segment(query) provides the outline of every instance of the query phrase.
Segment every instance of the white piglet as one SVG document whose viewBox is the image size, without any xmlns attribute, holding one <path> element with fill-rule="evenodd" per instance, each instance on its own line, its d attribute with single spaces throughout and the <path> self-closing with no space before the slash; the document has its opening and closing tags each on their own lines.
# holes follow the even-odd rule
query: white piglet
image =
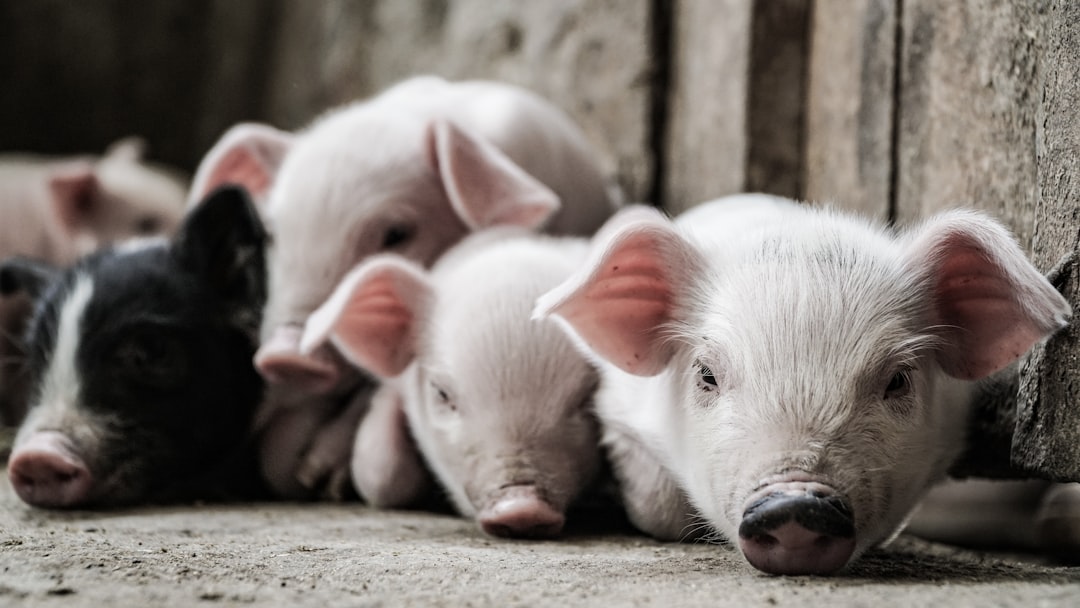
<svg viewBox="0 0 1080 608">
<path fill-rule="evenodd" d="M 354 428 L 367 403 L 355 393 L 359 377 L 330 347 L 302 353 L 298 347 L 306 320 L 359 261 L 379 253 L 394 253 L 426 266 L 471 231 L 499 225 L 532 226 L 554 234 L 591 234 L 618 207 L 619 197 L 599 163 L 600 155 L 568 116 L 553 105 L 521 87 L 486 81 L 452 82 L 431 76 L 410 78 L 369 99 L 337 108 L 295 134 L 256 124 L 241 124 L 228 131 L 207 155 L 194 178 L 193 199 L 225 181 L 244 185 L 259 202 L 273 239 L 268 258 L 269 291 L 255 363 L 268 383 L 267 404 L 260 415 L 262 472 L 278 494 L 300 498 L 316 491 L 336 497 L 348 462 L 348 443 L 342 444 L 340 427 Z"/>
<path fill-rule="evenodd" d="M 264 214 L 274 239 L 269 262 L 270 286 L 257 363 L 267 381 L 314 394 L 330 392 L 340 383 L 341 362 L 326 349 L 302 355 L 297 348 L 304 323 L 356 263 L 372 254 L 392 252 L 426 265 L 472 230 L 503 224 L 534 225 L 537 218 L 549 218 L 542 229 L 555 234 L 591 235 L 617 208 L 618 198 L 597 161 L 598 155 L 572 120 L 551 104 L 523 88 L 487 81 L 450 82 L 428 75 L 409 79 L 370 99 L 332 110 L 307 129 L 293 135 L 264 125 L 244 124 L 229 130 L 204 159 L 193 183 L 193 201 L 222 182 L 239 182 L 265 202 Z"/>
<path fill-rule="evenodd" d="M 615 216 L 595 239 L 591 261 L 573 277 L 538 300 L 536 316 L 555 318 L 602 367 L 596 406 L 627 510 L 637 527 L 662 538 L 679 538 L 701 518 L 715 536 L 732 541 L 752 566 L 771 574 L 835 573 L 871 546 L 889 539 L 931 484 L 941 479 L 964 445 L 972 382 L 1006 366 L 1040 340 L 1067 324 L 1071 307 L 1026 258 L 1008 231 L 986 215 L 970 211 L 947 211 L 897 235 L 848 215 L 762 195 L 742 195 L 700 205 L 672 222 L 657 214 L 633 209 Z"/>
<path fill-rule="evenodd" d="M 586 239 L 545 237 L 508 228 L 485 231 L 469 237 L 439 260 L 429 274 L 414 263 L 392 256 L 377 257 L 357 267 L 323 308 L 310 318 L 304 348 L 313 349 L 329 339 L 355 364 L 384 380 L 358 433 L 352 473 L 360 494 L 379 506 L 404 506 L 423 494 L 425 476 L 408 431 L 461 514 L 476 518 L 484 531 L 497 537 L 554 537 L 562 531 L 566 510 L 595 477 L 601 462 L 597 425 L 591 406 L 597 379 L 595 370 L 556 325 L 529 319 L 535 298 L 570 276 L 588 256 Z"/>
</svg>

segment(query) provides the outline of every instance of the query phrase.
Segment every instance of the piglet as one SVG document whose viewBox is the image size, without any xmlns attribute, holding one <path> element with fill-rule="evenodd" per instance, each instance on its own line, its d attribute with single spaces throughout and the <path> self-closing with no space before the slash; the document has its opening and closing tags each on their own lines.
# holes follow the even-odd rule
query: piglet
<svg viewBox="0 0 1080 608">
<path fill-rule="evenodd" d="M 432 76 L 410 78 L 369 99 L 337 108 L 295 135 L 261 124 L 242 124 L 230 129 L 208 153 L 196 173 L 191 196 L 195 199 L 219 183 L 240 183 L 265 201 L 264 215 L 275 240 L 270 259 L 270 290 L 257 365 L 270 383 L 304 394 L 331 394 L 342 385 L 343 362 L 324 348 L 304 355 L 297 349 L 304 322 L 357 262 L 378 252 L 393 252 L 426 265 L 472 230 L 495 225 L 536 223 L 534 218 L 544 218 L 549 233 L 589 235 L 615 210 L 618 198 L 597 162 L 598 154 L 567 115 L 535 94 L 512 85 L 483 81 L 451 82 Z"/>
<path fill-rule="evenodd" d="M 174 233 L 181 220 L 186 194 L 186 182 L 177 171 L 143 161 L 143 142 L 137 138 L 126 138 L 113 144 L 102 157 L 57 158 L 26 155 L 2 155 L 0 161 L 0 259 L 16 255 L 27 256 L 65 267 L 99 247 L 128 238 Z M 24 330 L 30 311 L 29 298 L 0 296 L 0 422 L 15 427 L 26 413 L 26 380 L 18 373 L 23 355 L 17 339 Z"/>
<path fill-rule="evenodd" d="M 449 82 L 434 76 L 407 79 L 374 97 L 334 109 L 298 133 L 287 133 L 264 124 L 241 124 L 229 130 L 207 154 L 193 179 L 193 198 L 220 183 L 241 183 L 254 193 L 274 239 L 269 258 L 269 294 L 255 363 L 269 384 L 262 446 L 264 474 L 279 495 L 297 498 L 344 493 L 334 482 L 348 466 L 349 446 L 335 427 L 353 428 L 364 411 L 363 393 L 371 387 L 330 347 L 301 352 L 298 347 L 306 321 L 357 263 L 375 253 L 394 253 L 427 266 L 470 231 L 500 225 L 534 226 L 558 234 L 591 234 L 617 207 L 619 200 L 586 137 L 566 114 L 531 92 L 516 86 L 486 81 Z"/>
<path fill-rule="evenodd" d="M 1072 313 L 1066 301 L 1030 263 L 1007 230 L 991 218 L 973 211 L 950 210 L 896 235 L 857 218 L 772 197 L 744 195 L 703 204 L 672 221 L 638 208 L 615 217 L 596 238 L 591 260 L 569 280 L 537 300 L 536 317 L 553 317 L 603 369 L 596 405 L 627 509 L 635 525 L 659 538 L 677 539 L 700 518 L 712 536 L 734 542 L 751 566 L 772 574 L 826 574 L 838 571 L 870 547 L 889 539 L 928 488 L 942 477 L 963 448 L 972 382 L 1005 367 L 1038 341 L 1064 326 Z"/>
<path fill-rule="evenodd" d="M 568 277 L 584 261 L 588 248 L 585 239 L 544 237 L 509 228 L 489 230 L 469 237 L 442 257 L 428 274 L 418 264 L 393 256 L 378 256 L 358 266 L 309 321 L 302 346 L 309 351 L 329 340 L 353 363 L 384 381 L 357 435 L 352 474 L 360 494 L 378 506 L 403 506 L 422 493 L 425 478 L 422 465 L 414 456 L 409 428 L 424 458 L 461 514 L 475 518 L 487 534 L 508 537 L 554 537 L 561 533 L 567 509 L 595 477 L 601 459 L 591 401 L 597 378 L 594 370 L 555 324 L 531 322 L 530 313 L 535 298 Z"/>
<path fill-rule="evenodd" d="M 26 334 L 27 372 L 32 386 L 30 411 L 17 433 L 7 472 L 16 494 L 29 505 L 52 508 L 120 505 L 163 497 L 204 496 L 212 490 L 199 485 L 200 480 L 213 478 L 235 455 L 240 459 L 263 385 L 252 363 L 261 308 L 265 299 L 264 228 L 243 190 L 233 188 L 218 190 L 188 216 L 172 242 L 160 238 L 118 246 L 90 255 L 63 272 L 20 257 L 0 265 L 0 294 L 26 292 L 38 300 Z"/>
<path fill-rule="evenodd" d="M 131 237 L 174 233 L 180 223 L 184 210 L 187 193 L 185 180 L 174 170 L 145 162 L 143 158 L 144 143 L 137 138 L 126 138 L 113 144 L 102 157 L 55 158 L 26 155 L 0 155 L 0 214 L 5 219 L 0 225 L 0 258 L 15 255 L 29 256 L 58 265 L 66 265 L 99 247 Z"/>
</svg>

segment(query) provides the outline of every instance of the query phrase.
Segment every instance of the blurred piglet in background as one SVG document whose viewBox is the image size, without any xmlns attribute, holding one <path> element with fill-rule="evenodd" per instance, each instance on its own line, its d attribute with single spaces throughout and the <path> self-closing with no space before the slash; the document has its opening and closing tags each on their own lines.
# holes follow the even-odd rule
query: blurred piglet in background
<svg viewBox="0 0 1080 608">
<path fill-rule="evenodd" d="M 371 387 L 327 345 L 304 353 L 298 347 L 306 320 L 359 261 L 378 252 L 395 253 L 426 266 L 471 231 L 498 225 L 543 225 L 546 232 L 589 235 L 616 209 L 619 201 L 583 133 L 564 113 L 531 92 L 511 85 L 482 81 L 450 82 L 431 76 L 411 78 L 370 99 L 335 109 L 295 135 L 258 124 L 241 124 L 226 132 L 201 163 L 191 193 L 196 198 L 219 183 L 241 183 L 254 193 L 274 239 L 269 255 L 269 293 L 256 364 L 270 385 L 263 432 L 264 474 L 280 495 L 294 497 L 318 494 L 340 497 L 348 479 L 349 435 L 367 406 Z"/>
<path fill-rule="evenodd" d="M 242 463 L 254 411 L 261 398 L 263 383 L 251 364 L 265 291 L 264 228 L 245 192 L 229 187 L 215 192 L 189 214 L 174 239 L 147 239 L 101 250 L 62 271 L 20 257 L 0 265 L 0 295 L 27 293 L 38 301 L 26 335 L 31 398 L 29 412 L 17 435 L 8 466 L 8 476 L 18 496 L 31 505 L 50 508 L 118 505 L 146 500 L 214 496 L 206 484 L 230 462 Z M 228 480 L 226 490 L 237 491 L 241 483 Z"/>
<path fill-rule="evenodd" d="M 582 238 L 541 236 L 508 227 L 477 233 L 450 250 L 427 273 L 418 264 L 393 256 L 379 256 L 357 266 L 323 307 L 310 317 L 302 346 L 307 351 L 331 342 L 352 362 L 383 381 L 357 435 L 351 473 L 359 493 L 373 505 L 396 507 L 411 505 L 424 493 L 428 478 L 409 433 L 461 514 L 476 518 L 484 531 L 495 536 L 545 538 L 561 534 L 567 510 L 596 476 L 602 460 L 592 399 L 597 382 L 596 372 L 555 324 L 529 320 L 535 298 L 567 278 L 586 258 L 589 243 Z"/>
<path fill-rule="evenodd" d="M 973 383 L 1011 363 L 1037 342 L 1066 325 L 1071 313 L 1068 303 L 1030 263 L 1006 229 L 986 215 L 967 211 L 949 211 L 896 235 L 849 216 L 762 195 L 743 195 L 704 204 L 671 221 L 656 213 L 635 208 L 617 216 L 595 238 L 592 259 L 576 275 L 538 300 L 537 317 L 554 317 L 603 368 L 596 406 L 626 507 L 636 526 L 660 538 L 681 538 L 700 520 L 711 535 L 731 541 L 754 568 L 773 574 L 826 574 L 838 571 L 870 547 L 891 538 L 928 488 L 942 477 L 964 448 Z"/>
<path fill-rule="evenodd" d="M 181 220 L 187 194 L 186 181 L 177 171 L 143 161 L 143 141 L 131 136 L 116 142 L 100 157 L 59 158 L 18 154 L 0 155 L 0 260 L 15 255 L 32 257 L 56 266 L 66 266 L 97 248 L 129 238 L 174 233 Z M 23 352 L 17 343 L 31 312 L 30 298 L 17 296 L 0 296 L 0 423 L 15 427 L 26 413 L 26 380 L 20 373 Z"/>
</svg>

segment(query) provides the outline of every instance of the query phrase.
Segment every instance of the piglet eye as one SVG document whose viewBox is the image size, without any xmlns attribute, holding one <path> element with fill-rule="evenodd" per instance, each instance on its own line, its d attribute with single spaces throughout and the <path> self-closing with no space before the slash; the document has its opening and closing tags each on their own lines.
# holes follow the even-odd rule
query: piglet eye
<svg viewBox="0 0 1080 608">
<path fill-rule="evenodd" d="M 431 386 L 434 393 L 439 404 L 453 411 L 456 411 L 456 405 L 452 402 L 448 392 L 432 382 Z"/>
<path fill-rule="evenodd" d="M 160 231 L 161 223 L 158 218 L 151 216 L 146 216 L 139 219 L 136 223 L 135 228 L 135 232 L 140 235 L 150 235 Z"/>
<path fill-rule="evenodd" d="M 699 362 L 697 364 L 699 385 L 702 390 L 709 391 L 715 390 L 718 386 L 716 378 L 712 370 L 707 366 Z"/>
<path fill-rule="evenodd" d="M 415 230 L 415 226 L 404 224 L 390 226 L 384 234 L 381 246 L 381 250 L 391 249 L 401 245 L 407 242 L 414 236 Z"/>
<path fill-rule="evenodd" d="M 896 372 L 891 378 L 885 389 L 885 398 L 897 398 L 905 396 L 909 393 L 911 388 L 910 371 L 905 369 Z"/>
</svg>

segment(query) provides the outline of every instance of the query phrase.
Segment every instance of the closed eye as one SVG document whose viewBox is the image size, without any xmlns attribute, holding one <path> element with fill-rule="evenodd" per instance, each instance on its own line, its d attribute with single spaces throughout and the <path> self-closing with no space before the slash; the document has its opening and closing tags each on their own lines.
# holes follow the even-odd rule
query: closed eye
<svg viewBox="0 0 1080 608">
<path fill-rule="evenodd" d="M 386 250 L 396 248 L 410 241 L 416 233 L 416 227 L 411 224 L 397 224 L 391 226 L 384 232 L 380 248 L 382 250 Z"/>
</svg>

